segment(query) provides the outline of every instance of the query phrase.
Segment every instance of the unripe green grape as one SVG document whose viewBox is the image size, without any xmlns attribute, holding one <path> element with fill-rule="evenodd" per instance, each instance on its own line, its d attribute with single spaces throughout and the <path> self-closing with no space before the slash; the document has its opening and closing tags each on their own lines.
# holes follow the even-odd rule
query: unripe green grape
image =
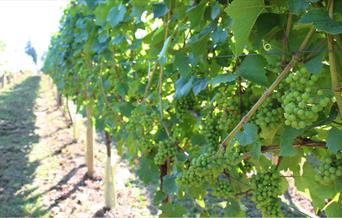
<svg viewBox="0 0 342 218">
<path fill-rule="evenodd" d="M 337 178 L 342 176 L 342 161 L 340 157 L 342 152 L 342 151 L 339 151 L 337 154 L 328 156 L 323 159 L 319 168 L 318 169 L 318 173 L 316 177 L 315 178 L 317 181 L 322 182 L 326 184 L 333 183 Z"/>
<path fill-rule="evenodd" d="M 286 79 L 285 81 L 289 87 L 287 89 L 284 94 L 282 98 L 282 106 L 285 112 L 284 114 L 285 118 L 285 125 L 290 126 L 294 128 L 301 129 L 311 125 L 318 119 L 318 114 L 326 108 L 333 100 L 329 97 L 324 95 L 323 90 L 317 90 L 319 79 L 319 75 L 312 75 L 305 71 L 306 70 L 300 69 L 302 70 L 294 72 L 287 77 L 291 79 Z"/>
<path fill-rule="evenodd" d="M 176 154 L 177 150 L 175 143 L 171 140 L 167 140 L 160 142 L 158 145 L 158 151 L 154 158 L 154 161 L 156 165 L 162 165 L 168 160 L 173 161 Z"/>
<path fill-rule="evenodd" d="M 196 102 L 196 98 L 194 94 L 192 93 L 191 93 L 186 96 L 184 96 L 175 100 L 175 110 L 177 119 L 181 122 L 185 121 L 184 120 L 184 115 L 188 113 L 191 110 L 195 108 Z"/>
<path fill-rule="evenodd" d="M 263 216 L 268 217 L 277 216 L 275 217 L 283 216 L 281 211 L 280 202 L 278 196 L 281 195 L 279 186 L 281 177 L 278 171 L 274 168 L 270 168 L 264 172 L 259 172 L 251 178 L 251 181 L 253 190 L 253 194 L 252 198 L 256 205 L 262 212 Z"/>
</svg>

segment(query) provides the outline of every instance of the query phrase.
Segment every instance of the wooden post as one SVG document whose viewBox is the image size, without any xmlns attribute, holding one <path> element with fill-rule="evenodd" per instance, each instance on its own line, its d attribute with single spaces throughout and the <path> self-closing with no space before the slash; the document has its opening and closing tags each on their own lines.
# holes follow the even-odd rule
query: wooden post
<svg viewBox="0 0 342 218">
<path fill-rule="evenodd" d="M 93 151 L 93 144 L 94 142 L 93 131 L 92 113 L 93 113 L 92 109 L 89 105 L 87 108 L 87 125 L 86 144 L 86 164 L 88 169 L 87 174 L 90 177 L 92 177 L 94 172 L 94 168 L 93 166 L 94 162 Z"/>
<path fill-rule="evenodd" d="M 57 106 L 60 107 L 64 104 L 63 103 L 62 95 L 59 91 L 58 89 L 57 91 Z"/>
<path fill-rule="evenodd" d="M 115 166 L 116 165 L 112 166 L 111 144 L 111 135 L 107 132 L 105 132 L 105 141 L 107 153 L 107 157 L 105 171 L 105 185 L 104 189 L 105 203 L 105 208 L 109 209 L 116 206 L 116 198 L 114 178 L 115 174 Z"/>
<path fill-rule="evenodd" d="M 80 132 L 81 120 L 82 120 L 81 115 L 77 113 L 76 108 L 75 111 L 73 123 L 73 138 L 74 142 L 77 142 L 79 140 L 80 136 Z"/>
</svg>

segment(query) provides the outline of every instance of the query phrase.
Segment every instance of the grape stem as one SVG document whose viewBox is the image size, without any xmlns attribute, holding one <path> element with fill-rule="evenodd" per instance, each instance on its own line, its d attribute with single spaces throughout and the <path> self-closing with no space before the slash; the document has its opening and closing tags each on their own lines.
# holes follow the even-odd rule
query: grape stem
<svg viewBox="0 0 342 218">
<path fill-rule="evenodd" d="M 328 47 L 329 53 L 329 62 L 331 75 L 332 89 L 333 92 L 335 96 L 337 105 L 338 106 L 340 118 L 342 118 L 342 97 L 339 91 L 338 92 L 339 86 L 338 75 L 336 63 L 336 57 L 334 52 L 335 48 L 335 44 L 334 42 L 335 40 L 333 35 L 329 34 L 327 34 Z M 333 11 L 334 1 L 332 0 L 330 0 L 328 4 L 329 16 L 331 18 L 333 18 Z"/>
<path fill-rule="evenodd" d="M 248 121 L 252 116 L 268 97 L 270 97 L 275 89 L 280 83 L 289 73 L 290 71 L 299 60 L 300 57 L 303 50 L 304 50 L 315 31 L 314 27 L 311 27 L 304 40 L 300 46 L 298 50 L 298 52 L 293 55 L 291 60 L 276 79 L 272 84 L 259 99 L 255 104 L 249 111 L 240 121 L 235 127 L 222 142 L 220 146 L 220 149 L 224 150 L 228 142 L 230 142 L 241 129 Z"/>
<path fill-rule="evenodd" d="M 286 29 L 283 37 L 283 50 L 282 63 L 281 61 L 282 66 L 284 66 L 286 62 L 286 54 L 288 51 L 288 45 L 289 37 L 292 25 L 293 16 L 292 13 L 289 13 L 287 23 Z"/>
</svg>

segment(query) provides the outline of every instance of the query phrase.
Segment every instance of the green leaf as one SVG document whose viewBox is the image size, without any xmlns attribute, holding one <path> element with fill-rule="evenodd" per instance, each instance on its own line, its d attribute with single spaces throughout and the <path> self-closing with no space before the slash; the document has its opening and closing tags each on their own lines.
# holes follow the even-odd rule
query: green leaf
<svg viewBox="0 0 342 218">
<path fill-rule="evenodd" d="M 314 206 L 318 208 L 323 208 L 325 204 L 325 199 L 328 199 L 334 197 L 336 192 L 337 185 L 329 184 L 331 185 L 324 185 L 314 179 L 317 173 L 311 164 L 309 164 L 307 160 L 303 166 L 303 172 L 302 176 L 297 176 L 295 180 L 295 184 L 298 190 L 307 194 L 311 199 Z"/>
<path fill-rule="evenodd" d="M 163 177 L 163 191 L 168 194 L 176 193 L 178 189 L 175 181 L 176 177 L 175 175 L 167 175 Z"/>
<path fill-rule="evenodd" d="M 321 72 L 323 68 L 323 64 L 322 62 L 324 58 L 325 54 L 322 52 L 315 57 L 310 60 L 304 65 L 305 67 L 308 71 L 309 72 L 313 74 L 319 73 Z"/>
<path fill-rule="evenodd" d="M 257 138 L 257 130 L 258 130 L 256 125 L 251 123 L 247 123 L 244 127 L 244 130 L 242 132 L 238 132 L 236 135 L 236 139 L 238 140 L 241 145 L 246 145 L 251 144 L 255 142 Z"/>
<path fill-rule="evenodd" d="M 335 21 L 330 18 L 327 11 L 323 9 L 316 8 L 311 10 L 307 13 L 303 15 L 301 19 L 297 22 L 299 23 L 306 24 L 312 23 L 318 31 L 322 31 L 333 35 L 340 34 L 342 33 L 342 22 Z"/>
<path fill-rule="evenodd" d="M 235 81 L 235 80 L 237 76 L 236 74 L 222 74 L 220 75 L 219 75 L 213 78 L 209 81 L 210 84 L 214 86 L 215 85 L 223 83 L 231 82 Z"/>
<path fill-rule="evenodd" d="M 299 176 L 300 168 L 300 164 L 302 159 L 303 153 L 303 152 L 298 151 L 296 156 L 290 157 L 282 157 L 282 159 L 279 166 L 278 167 L 279 170 L 283 170 L 287 171 L 288 169 L 292 171 L 294 174 L 294 176 Z"/>
<path fill-rule="evenodd" d="M 245 215 L 241 209 L 239 202 L 233 199 L 229 199 L 229 202 L 228 200 L 227 205 L 223 212 L 224 212 L 224 217 L 243 217 Z"/>
<path fill-rule="evenodd" d="M 179 54 L 175 56 L 175 59 L 173 65 L 174 69 L 179 71 L 181 76 L 187 76 L 189 75 L 191 71 L 191 67 L 189 65 L 189 58 L 184 54 Z"/>
<path fill-rule="evenodd" d="M 163 3 L 157 3 L 153 4 L 153 10 L 154 18 L 162 17 L 163 16 L 167 14 L 169 10 L 167 6 Z"/>
<path fill-rule="evenodd" d="M 203 90 L 207 87 L 209 79 L 208 81 L 208 78 L 196 78 L 193 84 L 193 92 L 196 96 L 197 95 Z"/>
<path fill-rule="evenodd" d="M 215 1 L 211 6 L 211 12 L 210 16 L 211 14 L 211 19 L 214 20 L 218 17 L 220 13 L 220 9 L 219 4 Z"/>
<path fill-rule="evenodd" d="M 261 144 L 259 143 L 254 143 L 252 146 L 251 153 L 251 157 L 255 159 L 259 159 L 260 155 L 262 154 L 261 149 Z"/>
<path fill-rule="evenodd" d="M 206 2 L 205 1 L 201 1 L 201 3 L 194 6 L 187 10 L 187 14 L 189 18 L 191 25 L 191 27 L 193 27 L 197 26 L 202 22 L 205 10 L 205 6 Z"/>
<path fill-rule="evenodd" d="M 264 86 L 268 86 L 269 82 L 267 77 L 266 76 L 266 71 L 264 68 L 267 64 L 266 60 L 261 56 L 247 56 L 242 62 L 236 73 L 241 76 L 248 80 Z"/>
<path fill-rule="evenodd" d="M 335 128 L 331 128 L 328 134 L 327 141 L 327 146 L 329 150 L 330 151 L 335 154 L 339 151 L 342 150 L 342 130 Z"/>
<path fill-rule="evenodd" d="M 303 130 L 299 130 L 288 126 L 285 126 L 281 134 L 280 139 L 280 156 L 293 156 L 296 154 L 296 150 L 293 147 L 293 143 L 296 138 L 303 132 Z"/>
<path fill-rule="evenodd" d="M 125 37 L 124 35 L 120 34 L 119 34 L 114 38 L 112 40 L 112 45 L 117 45 L 124 41 Z"/>
<path fill-rule="evenodd" d="M 160 214 L 160 217 L 182 217 L 186 212 L 187 211 L 185 207 L 184 207 L 180 204 L 176 204 L 168 203 L 163 205 L 159 208 L 162 210 L 162 214 Z"/>
<path fill-rule="evenodd" d="M 141 180 L 145 183 L 149 183 L 158 184 L 159 180 L 159 169 L 154 163 L 153 158 L 146 156 L 148 157 L 142 157 L 140 160 L 140 164 L 138 164 L 137 173 L 137 174 Z"/>
<path fill-rule="evenodd" d="M 288 181 L 284 178 L 286 177 L 282 177 L 280 183 L 279 181 L 279 185 L 280 193 L 285 193 L 288 189 Z"/>
<path fill-rule="evenodd" d="M 342 217 L 342 206 L 341 199 L 340 200 L 329 205 L 324 211 L 326 212 L 328 218 L 329 217 Z M 341 193 L 339 194 L 341 195 Z M 339 197 L 341 198 L 341 196 Z"/>
<path fill-rule="evenodd" d="M 155 205 L 159 205 L 162 201 L 166 199 L 167 196 L 168 195 L 163 192 L 159 190 L 157 191 L 156 191 L 154 196 L 153 198 L 153 202 Z"/>
<path fill-rule="evenodd" d="M 310 4 L 307 0 L 288 0 L 288 5 L 290 12 L 296 15 L 298 15 L 302 13 L 307 9 Z"/>
<path fill-rule="evenodd" d="M 181 77 L 176 81 L 175 86 L 176 93 L 175 94 L 175 98 L 180 98 L 178 97 L 186 96 L 191 90 L 194 78 L 194 77 L 189 78 L 185 77 Z"/>
<path fill-rule="evenodd" d="M 220 27 L 217 27 L 215 31 L 213 32 L 211 36 L 212 36 L 213 42 L 216 44 L 224 42 L 228 37 L 228 32 Z"/>
<path fill-rule="evenodd" d="M 110 10 L 108 14 L 107 21 L 110 23 L 111 27 L 115 27 L 124 20 L 126 12 L 126 8 L 123 4 L 119 4 L 121 5 L 115 6 Z"/>
<path fill-rule="evenodd" d="M 99 4 L 94 11 L 95 19 L 95 21 L 96 25 L 101 26 L 105 25 L 107 16 L 108 16 L 109 11 L 111 8 L 111 6 L 103 3 L 104 4 Z"/>
<path fill-rule="evenodd" d="M 225 11 L 226 11 L 228 15 L 232 17 L 232 29 L 236 43 L 235 47 L 234 54 L 237 55 L 241 54 L 248 41 L 249 34 L 257 19 L 264 9 L 264 0 L 234 0 L 228 7 Z"/>
<path fill-rule="evenodd" d="M 167 62 L 167 53 L 169 46 L 171 37 L 169 36 L 165 41 L 162 49 L 159 54 L 158 59 L 158 60 L 161 66 L 162 64 L 162 66 L 165 65 Z"/>
</svg>

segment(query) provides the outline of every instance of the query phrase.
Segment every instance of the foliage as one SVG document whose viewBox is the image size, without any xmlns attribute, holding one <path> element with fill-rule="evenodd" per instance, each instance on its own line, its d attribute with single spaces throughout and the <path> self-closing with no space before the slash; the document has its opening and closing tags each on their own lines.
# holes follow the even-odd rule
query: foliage
<svg viewBox="0 0 342 218">
<path fill-rule="evenodd" d="M 211 207 L 203 202 L 204 196 L 211 194 L 231 205 L 229 213 L 234 216 L 241 212 L 236 199 L 251 194 L 265 215 L 280 215 L 279 197 L 286 190 L 276 185 L 281 179 L 281 170 L 290 170 L 294 176 L 297 188 L 308 193 L 316 209 L 334 215 L 341 216 L 340 181 L 342 176 L 329 177 L 330 186 L 312 179 L 316 174 L 324 175 L 317 165 L 326 163 L 326 156 L 334 155 L 341 150 L 341 121 L 336 96 L 341 94 L 331 88 L 331 73 L 328 65 L 333 65 L 341 75 L 342 56 L 338 52 L 341 48 L 341 11 L 336 5 L 334 13 L 329 13 L 328 9 L 333 0 L 325 1 L 314 0 L 288 1 L 267 0 L 263 1 L 237 0 L 190 0 L 138 1 L 101 0 L 93 1 L 78 0 L 71 2 L 62 19 L 60 32 L 51 39 L 51 46 L 46 58 L 44 71 L 51 75 L 61 92 L 73 99 L 81 110 L 85 107 L 93 107 L 97 129 L 111 132 L 117 149 L 135 163 L 138 159 L 137 173 L 146 183 L 159 181 L 161 185 L 158 193 L 169 198 L 156 200 L 165 216 L 181 216 L 187 209 L 179 205 L 183 198 L 190 198 L 204 207 Z M 276 188 L 266 206 L 262 204 L 258 195 L 263 195 L 254 183 L 259 180 L 265 181 L 265 191 L 270 183 Z M 333 37 L 336 51 L 331 51 L 338 63 L 331 62 L 326 46 L 327 35 Z M 280 157 L 278 163 L 272 167 L 272 162 L 265 153 Z M 260 109 L 249 113 L 252 117 L 244 117 L 253 105 Z M 264 103 L 257 100 L 266 91 Z M 334 161 L 332 173 L 339 169 Z M 273 81 L 280 81 L 279 85 L 274 83 L 268 91 Z M 233 132 L 243 126 L 242 132 Z M 289 77 L 282 81 L 288 72 Z M 230 131 L 232 138 L 226 136 Z M 160 176 L 156 172 L 159 166 Z M 319 194 L 324 188 L 324 195 Z"/>
<path fill-rule="evenodd" d="M 37 64 L 37 54 L 35 48 L 32 46 L 31 41 L 28 41 L 26 46 L 25 49 L 25 53 L 30 56 L 35 64 Z"/>
</svg>

